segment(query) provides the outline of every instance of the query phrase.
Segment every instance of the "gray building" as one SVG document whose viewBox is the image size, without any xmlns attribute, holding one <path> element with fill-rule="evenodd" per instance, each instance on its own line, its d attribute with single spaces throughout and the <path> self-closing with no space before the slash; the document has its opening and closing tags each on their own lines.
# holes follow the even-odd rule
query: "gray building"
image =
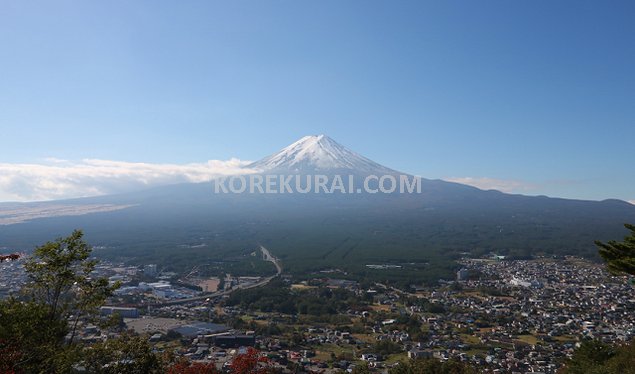
<svg viewBox="0 0 635 374">
<path fill-rule="evenodd" d="M 126 307 L 106 306 L 102 306 L 100 309 L 100 314 L 103 316 L 107 316 L 115 314 L 119 314 L 124 318 L 139 318 L 139 313 L 137 308 Z"/>
<path fill-rule="evenodd" d="M 468 280 L 469 273 L 467 269 L 463 268 L 457 272 L 457 281 L 464 281 Z"/>
</svg>

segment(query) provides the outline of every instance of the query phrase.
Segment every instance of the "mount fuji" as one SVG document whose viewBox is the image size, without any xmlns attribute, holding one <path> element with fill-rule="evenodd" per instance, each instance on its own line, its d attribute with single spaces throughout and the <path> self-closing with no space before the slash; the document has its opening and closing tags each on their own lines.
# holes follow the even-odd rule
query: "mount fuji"
<svg viewBox="0 0 635 374">
<path fill-rule="evenodd" d="M 358 174 L 366 174 L 379 173 L 396 174 L 396 171 L 383 166 L 346 148 L 325 135 L 317 135 L 313 136 L 306 136 L 277 152 L 256 162 L 249 164 L 246 168 L 255 169 L 265 173 L 274 173 L 278 172 L 291 173 L 332 173 L 336 171 L 346 171 Z"/>
<path fill-rule="evenodd" d="M 438 265 L 401 275 L 432 278 L 451 275 L 452 260 L 465 255 L 480 256 L 493 252 L 513 257 L 572 254 L 596 257 L 595 240 L 619 239 L 626 234 L 622 224 L 635 221 L 635 206 L 619 200 L 587 201 L 506 194 L 498 191 L 486 191 L 460 184 L 421 178 L 422 193 L 406 194 L 214 194 L 211 183 L 192 183 L 164 186 L 130 193 L 43 203 L 20 205 L 31 212 L 27 219 L 13 220 L 13 224 L 0 224 L 0 247 L 27 251 L 47 240 L 68 234 L 74 228 L 83 228 L 90 243 L 101 248 L 96 254 L 135 263 L 156 263 L 179 272 L 197 263 L 214 263 L 245 258 L 259 242 L 283 261 L 285 271 L 299 274 L 333 268 L 352 273 L 366 273 L 365 264 L 388 263 L 422 263 Z M 249 170 L 263 174 L 324 174 L 345 173 L 361 175 L 399 173 L 349 150 L 324 134 L 305 137 L 275 153 L 247 166 Z M 60 206 L 82 214 L 46 217 L 32 212 L 40 207 Z M 0 219 L 8 214 L 0 204 Z M 12 205 L 12 215 L 19 209 Z M 90 213 L 93 206 L 101 209 Z"/>
</svg>

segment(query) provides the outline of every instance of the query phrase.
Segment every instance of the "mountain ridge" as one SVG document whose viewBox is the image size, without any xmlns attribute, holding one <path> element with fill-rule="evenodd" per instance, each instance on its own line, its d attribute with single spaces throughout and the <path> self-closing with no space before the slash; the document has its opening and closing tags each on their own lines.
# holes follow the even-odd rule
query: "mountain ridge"
<svg viewBox="0 0 635 374">
<path fill-rule="evenodd" d="M 594 240 L 619 239 L 625 232 L 622 224 L 635 221 L 635 207 L 621 200 L 591 201 L 507 194 L 496 190 L 483 190 L 464 184 L 422 178 L 422 194 L 250 194 L 215 194 L 211 183 L 192 183 L 169 185 L 122 194 L 66 200 L 68 204 L 110 204 L 128 208 L 79 216 L 40 218 L 17 224 L 0 226 L 0 246 L 26 251 L 47 240 L 65 235 L 77 228 L 84 228 L 89 241 L 105 249 L 98 253 L 137 263 L 165 261 L 164 265 L 178 270 L 192 262 L 219 261 L 244 251 L 255 243 L 262 243 L 283 261 L 288 271 L 304 273 L 333 267 L 363 272 L 365 263 L 416 261 L 425 262 L 457 258 L 466 252 L 478 257 L 490 252 L 519 256 L 542 254 L 571 254 L 595 257 Z M 264 172 L 300 173 L 354 171 L 347 162 L 362 162 L 367 172 L 384 171 L 383 165 L 351 156 L 352 151 L 337 153 L 323 137 L 313 136 L 261 160 Z M 183 244 L 206 244 L 205 250 L 183 250 Z"/>
</svg>

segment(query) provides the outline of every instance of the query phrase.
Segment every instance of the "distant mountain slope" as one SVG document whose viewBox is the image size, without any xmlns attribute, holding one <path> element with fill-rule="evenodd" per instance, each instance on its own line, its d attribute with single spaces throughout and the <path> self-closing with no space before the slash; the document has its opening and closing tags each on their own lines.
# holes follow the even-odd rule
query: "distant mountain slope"
<svg viewBox="0 0 635 374">
<path fill-rule="evenodd" d="M 635 206 L 619 200 L 586 201 L 504 194 L 497 191 L 485 191 L 469 186 L 437 180 L 422 179 L 422 194 L 214 194 L 211 183 L 170 185 L 139 192 L 54 202 L 59 205 L 125 206 L 125 209 L 84 215 L 35 219 L 25 223 L 0 226 L 0 247 L 28 250 L 38 243 L 66 234 L 75 228 L 82 227 L 93 245 L 107 247 L 97 252 L 111 256 L 121 256 L 136 262 L 162 262 L 177 269 L 185 268 L 193 262 L 215 261 L 263 243 L 284 262 L 286 270 L 300 272 L 335 267 L 364 272 L 366 264 L 412 262 L 442 264 L 466 251 L 478 255 L 492 252 L 520 256 L 535 254 L 575 254 L 593 256 L 596 252 L 592 241 L 620 238 L 626 233 L 621 224 L 635 221 Z M 265 172 L 294 174 L 352 172 L 364 175 L 396 172 L 352 152 L 325 136 L 304 138 L 279 152 L 251 165 Z"/>
</svg>

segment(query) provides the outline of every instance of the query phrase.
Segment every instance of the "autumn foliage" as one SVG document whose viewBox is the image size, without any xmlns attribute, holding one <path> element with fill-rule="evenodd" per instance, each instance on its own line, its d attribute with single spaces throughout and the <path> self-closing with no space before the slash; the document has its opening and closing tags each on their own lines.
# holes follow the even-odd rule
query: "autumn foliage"
<svg viewBox="0 0 635 374">
<path fill-rule="evenodd" d="M 20 255 L 18 254 L 10 254 L 8 255 L 0 255 L 0 263 L 4 262 L 5 261 L 13 261 L 19 259 Z"/>
<path fill-rule="evenodd" d="M 249 347 L 246 353 L 236 356 L 232 362 L 230 368 L 232 374 L 267 374 L 272 372 L 272 366 L 269 359 L 260 355 L 260 352 L 254 348 Z"/>
<path fill-rule="evenodd" d="M 246 353 L 237 355 L 230 364 L 229 371 L 232 374 L 266 374 L 273 373 L 273 367 L 269 359 L 261 355 L 259 351 L 249 346 Z M 168 374 L 219 374 L 223 372 L 218 370 L 214 363 L 191 363 L 184 360 L 173 365 L 168 368 Z"/>
<path fill-rule="evenodd" d="M 14 367 L 19 360 L 20 360 L 22 356 L 18 349 L 4 340 L 0 340 L 0 374 L 15 374 Z"/>
</svg>

